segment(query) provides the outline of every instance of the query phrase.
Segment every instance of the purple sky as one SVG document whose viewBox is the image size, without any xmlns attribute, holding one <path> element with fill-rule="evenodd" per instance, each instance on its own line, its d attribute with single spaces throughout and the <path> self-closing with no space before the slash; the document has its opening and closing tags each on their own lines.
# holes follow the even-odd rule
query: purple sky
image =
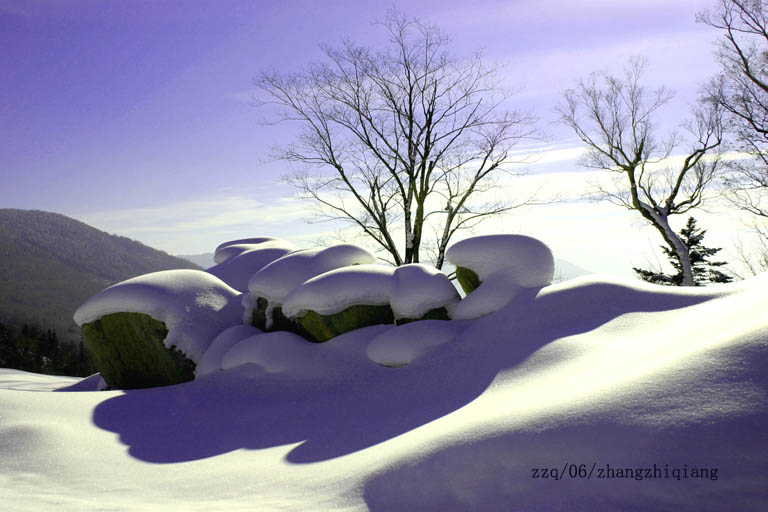
<svg viewBox="0 0 768 512">
<path fill-rule="evenodd" d="M 263 164 L 270 144 L 284 140 L 291 131 L 260 126 L 262 113 L 248 105 L 252 79 L 262 68 L 294 69 L 319 55 L 318 42 L 337 43 L 342 36 L 373 44 L 382 37 L 372 23 L 383 18 L 389 6 L 437 25 L 453 36 L 453 51 L 460 56 L 482 47 L 486 56 L 504 60 L 510 84 L 521 88 L 517 105 L 533 107 L 556 142 L 571 135 L 548 122 L 563 90 L 591 71 L 607 67 L 618 69 L 629 55 L 646 55 L 650 61 L 649 82 L 676 88 L 679 108 L 694 100 L 698 84 L 718 70 L 710 43 L 718 34 L 694 22 L 695 13 L 711 4 L 704 0 L 525 0 L 468 2 L 456 1 L 385 2 L 353 0 L 315 1 L 106 1 L 102 0 L 0 1 L 0 173 L 0 207 L 31 208 L 60 212 L 175 253 L 206 252 L 228 236 L 289 233 L 302 238 L 318 228 L 301 224 L 297 205 L 287 200 L 291 190 L 275 183 L 285 169 L 281 164 Z M 568 170 L 578 169 L 569 161 Z"/>
</svg>

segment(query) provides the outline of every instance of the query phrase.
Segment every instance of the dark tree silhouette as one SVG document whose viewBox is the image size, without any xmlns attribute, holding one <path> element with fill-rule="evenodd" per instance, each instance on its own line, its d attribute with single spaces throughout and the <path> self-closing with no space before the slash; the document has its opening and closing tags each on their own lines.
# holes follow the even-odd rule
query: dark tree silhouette
<svg viewBox="0 0 768 512">
<path fill-rule="evenodd" d="M 439 29 L 391 12 L 383 25 L 389 36 L 389 46 L 379 50 L 359 46 L 348 41 L 338 48 L 323 46 L 326 61 L 311 64 L 299 73 L 264 72 L 254 81 L 268 99 L 259 105 L 275 105 L 281 110 L 274 122 L 297 121 L 304 130 L 292 145 L 278 149 L 275 156 L 303 167 L 287 181 L 298 188 L 300 196 L 314 201 L 320 220 L 342 220 L 358 228 L 396 265 L 421 261 L 424 246 L 432 245 L 436 267 L 442 267 L 445 249 L 457 230 L 474 226 L 486 218 L 534 201 L 527 199 L 505 199 L 494 187 L 502 173 L 517 173 L 509 167 L 512 147 L 533 133 L 533 118 L 525 113 L 504 108 L 510 93 L 500 86 L 497 67 L 489 66 L 478 54 L 464 61 L 447 52 L 449 40 Z M 503 191 L 510 198 L 513 191 Z"/>
<path fill-rule="evenodd" d="M 700 286 L 713 283 L 729 283 L 734 279 L 718 269 L 728 263 L 721 261 L 711 261 L 710 258 L 719 252 L 722 248 L 709 248 L 703 245 L 703 239 L 706 231 L 696 227 L 696 220 L 690 216 L 686 225 L 680 232 L 680 238 L 687 248 L 693 272 L 694 286 Z M 665 246 L 660 246 L 669 259 L 671 264 L 677 272 L 673 274 L 666 274 L 660 271 L 651 271 L 637 268 L 633 268 L 640 278 L 651 283 L 674 286 L 682 286 L 684 281 L 683 269 L 676 253 Z"/>
<path fill-rule="evenodd" d="M 739 158 L 730 159 L 727 164 L 731 172 L 726 175 L 727 196 L 736 207 L 755 215 L 754 232 L 758 240 L 757 251 L 742 251 L 742 259 L 752 273 L 768 270 L 768 230 L 765 225 L 768 220 L 768 7 L 763 0 L 717 0 L 714 7 L 698 14 L 697 20 L 720 30 L 723 36 L 716 52 L 721 65 L 721 72 L 706 88 L 711 99 L 719 104 L 727 116 L 730 142 L 740 154 Z"/>
<path fill-rule="evenodd" d="M 656 116 L 659 110 L 672 98 L 672 93 L 663 88 L 651 91 L 642 84 L 642 75 L 646 65 L 644 59 L 632 58 L 623 77 L 618 77 L 605 73 L 595 73 L 564 93 L 565 103 L 558 108 L 563 124 L 569 125 L 588 148 L 583 162 L 585 166 L 616 173 L 613 187 L 599 188 L 592 197 L 609 201 L 637 212 L 660 233 L 669 250 L 675 254 L 683 273 L 683 285 L 694 286 L 694 278 L 689 254 L 685 244 L 670 226 L 669 217 L 688 212 L 702 203 L 705 192 L 715 179 L 720 168 L 719 148 L 722 141 L 722 124 L 719 106 L 716 102 L 702 101 L 693 111 L 693 119 L 682 125 L 690 136 L 683 138 L 676 131 L 660 137 Z M 680 163 L 674 162 L 670 157 L 679 156 L 678 151 L 682 152 Z"/>
</svg>

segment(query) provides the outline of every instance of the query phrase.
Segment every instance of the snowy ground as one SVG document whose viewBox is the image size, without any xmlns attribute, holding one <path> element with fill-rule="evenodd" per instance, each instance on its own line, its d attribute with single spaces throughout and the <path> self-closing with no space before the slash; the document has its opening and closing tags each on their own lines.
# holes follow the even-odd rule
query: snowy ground
<svg viewBox="0 0 768 512">
<path fill-rule="evenodd" d="M 368 327 L 307 348 L 315 364 L 274 372 L 275 352 L 252 356 L 254 362 L 171 387 L 129 391 L 50 391 L 76 384 L 78 379 L 41 376 L 13 370 L 0 370 L 0 501 L 2 510 L 350 510 L 394 511 L 623 510 L 768 510 L 768 275 L 741 283 L 703 289 L 670 289 L 602 276 L 589 276 L 536 290 L 527 290 L 498 312 L 475 321 Z M 395 368 L 375 364 L 393 356 L 411 364 Z M 79 384 L 81 390 L 95 387 L 94 380 Z M 631 478 L 618 478 L 631 468 Z"/>
</svg>

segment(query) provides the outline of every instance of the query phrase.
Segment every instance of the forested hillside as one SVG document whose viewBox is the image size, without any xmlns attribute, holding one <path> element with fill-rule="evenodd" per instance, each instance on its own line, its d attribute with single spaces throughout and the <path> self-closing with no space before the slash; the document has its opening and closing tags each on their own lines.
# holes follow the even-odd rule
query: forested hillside
<svg viewBox="0 0 768 512">
<path fill-rule="evenodd" d="M 72 319 L 75 309 L 88 298 L 109 285 L 145 273 L 174 268 L 200 268 L 194 263 L 151 248 L 128 238 L 105 233 L 81 222 L 56 213 L 11 209 L 0 209 L 0 324 L 7 326 L 20 339 L 22 330 L 26 329 L 25 339 L 38 339 L 30 334 L 52 332 L 61 345 L 70 344 L 79 345 L 80 333 Z"/>
</svg>

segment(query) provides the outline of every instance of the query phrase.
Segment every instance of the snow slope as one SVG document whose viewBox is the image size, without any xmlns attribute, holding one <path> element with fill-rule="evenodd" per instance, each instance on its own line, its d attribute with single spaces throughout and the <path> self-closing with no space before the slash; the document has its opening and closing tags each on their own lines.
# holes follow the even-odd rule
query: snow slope
<svg viewBox="0 0 768 512">
<path fill-rule="evenodd" d="M 768 508 L 768 305 L 768 275 L 741 283 L 701 289 L 671 289 L 603 276 L 589 276 L 542 288 L 525 290 L 497 312 L 476 320 L 429 325 L 434 322 L 364 328 L 318 345 L 307 344 L 306 353 L 291 339 L 282 351 L 277 338 L 245 329 L 222 336 L 216 357 L 227 370 L 213 370 L 190 383 L 146 390 L 87 392 L 49 390 L 73 385 L 72 378 L 42 377 L 15 371 L 0 371 L 0 498 L 4 510 L 91 510 L 426 511 L 595 510 L 760 511 Z M 252 347 L 239 343 L 251 335 L 260 342 Z M 407 365 L 393 368 L 377 364 L 389 361 Z M 631 468 L 631 478 L 616 478 Z"/>
</svg>

